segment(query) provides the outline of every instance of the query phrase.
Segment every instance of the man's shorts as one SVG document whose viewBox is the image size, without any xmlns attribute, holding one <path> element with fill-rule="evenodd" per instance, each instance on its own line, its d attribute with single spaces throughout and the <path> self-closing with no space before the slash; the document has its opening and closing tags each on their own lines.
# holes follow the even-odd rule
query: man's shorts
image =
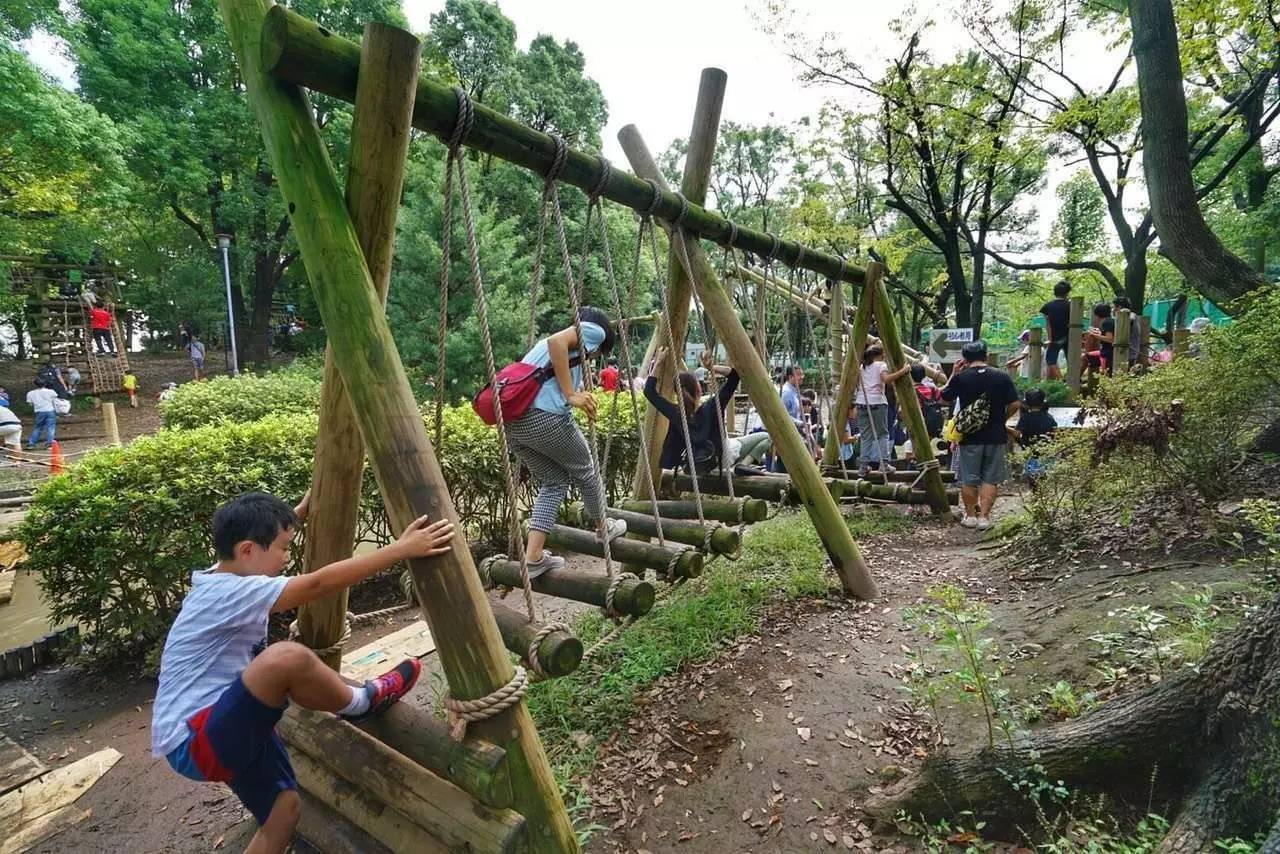
<svg viewBox="0 0 1280 854">
<path fill-rule="evenodd" d="M 1045 356 L 1045 364 L 1050 365 L 1056 365 L 1060 362 L 1060 357 L 1066 346 L 1067 342 L 1067 338 L 1062 338 L 1049 343 L 1046 349 Z"/>
<path fill-rule="evenodd" d="M 958 450 L 957 478 L 962 485 L 972 487 L 983 485 L 999 485 L 1008 479 L 1007 444 L 960 444 Z"/>
<path fill-rule="evenodd" d="M 196 369 L 203 369 L 205 365 L 205 357 L 198 357 L 200 358 L 192 357 L 191 361 L 193 365 Z"/>
<path fill-rule="evenodd" d="M 190 733 L 186 741 L 168 754 L 167 759 L 174 770 L 190 779 L 202 782 L 226 782 L 260 825 L 265 823 L 280 792 L 299 788 L 284 743 L 274 729 L 285 709 L 267 706 L 249 693 L 238 676 L 214 703 L 193 715 L 187 722 Z"/>
</svg>

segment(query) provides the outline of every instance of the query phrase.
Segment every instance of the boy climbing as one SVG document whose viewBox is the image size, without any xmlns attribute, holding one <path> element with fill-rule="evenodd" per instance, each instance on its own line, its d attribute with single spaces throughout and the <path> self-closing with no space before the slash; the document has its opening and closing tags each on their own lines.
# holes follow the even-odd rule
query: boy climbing
<svg viewBox="0 0 1280 854">
<path fill-rule="evenodd" d="M 110 312 L 101 306 L 95 305 L 89 312 L 92 337 L 95 350 L 98 355 L 105 355 L 116 356 L 116 346 L 112 331 L 112 320 Z"/>
<path fill-rule="evenodd" d="M 424 516 L 411 523 L 395 543 L 303 575 L 281 577 L 295 530 L 307 514 L 308 498 L 294 509 L 271 495 L 250 492 L 234 499 L 214 513 L 213 541 L 218 563 L 194 573 L 191 589 L 168 636 L 162 656 L 152 724 L 152 753 L 166 758 L 173 769 L 192 780 L 226 782 L 260 825 L 245 852 L 256 854 L 286 851 L 301 811 L 296 779 L 287 753 L 275 727 L 290 701 L 311 709 L 335 713 L 350 720 L 359 720 L 384 710 L 410 690 L 420 675 L 420 662 L 411 658 L 363 686 L 352 687 L 305 646 L 290 641 L 266 645 L 268 617 L 345 589 L 401 561 L 443 554 L 450 550 L 454 527 L 447 519 L 432 523 Z"/>
</svg>

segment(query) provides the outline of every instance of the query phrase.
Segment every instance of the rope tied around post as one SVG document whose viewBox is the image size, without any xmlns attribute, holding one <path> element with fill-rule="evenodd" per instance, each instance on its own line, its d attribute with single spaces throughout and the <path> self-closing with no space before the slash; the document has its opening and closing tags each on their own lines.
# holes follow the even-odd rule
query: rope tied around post
<svg viewBox="0 0 1280 854">
<path fill-rule="evenodd" d="M 462 741 L 465 736 L 468 724 L 485 720 L 495 716 L 520 703 L 526 692 L 529 681 L 528 674 L 524 667 L 516 666 L 514 675 L 508 682 L 494 691 L 482 697 L 471 700 L 458 700 L 446 693 L 443 700 L 448 715 L 451 736 L 456 741 Z"/>
<path fill-rule="evenodd" d="M 568 152 L 568 146 L 564 139 L 552 133 L 551 137 L 555 145 L 555 151 L 552 162 L 544 176 L 545 181 L 547 185 L 553 185 L 560 177 L 567 162 Z"/>
<path fill-rule="evenodd" d="M 642 211 L 642 217 L 650 217 L 654 216 L 662 200 L 662 190 L 658 182 L 653 179 L 645 179 L 652 189 L 652 198 L 647 208 Z"/>
<path fill-rule="evenodd" d="M 534 674 L 533 681 L 541 681 L 549 677 L 542 666 L 538 650 L 541 642 L 557 631 L 562 631 L 567 633 L 573 631 L 568 624 L 561 622 L 552 622 L 544 625 L 532 636 L 526 655 L 526 660 Z"/>
<path fill-rule="evenodd" d="M 617 592 L 621 587 L 626 576 L 622 572 L 614 575 L 608 588 L 606 591 L 604 603 L 602 610 L 605 616 L 615 621 L 620 620 L 625 616 L 617 611 L 614 604 L 615 597 Z"/>
<path fill-rule="evenodd" d="M 612 176 L 612 166 L 609 160 L 602 155 L 598 155 L 597 159 L 600 165 L 600 174 L 596 182 L 588 192 L 588 196 L 591 201 L 597 201 L 603 194 Z"/>
<path fill-rule="evenodd" d="M 318 656 L 322 658 L 332 655 L 341 655 L 346 644 L 350 640 L 352 633 L 352 615 L 348 613 L 344 615 L 342 632 L 338 640 L 329 646 L 321 647 L 313 647 L 299 640 L 301 636 L 300 628 L 297 620 L 292 621 L 288 628 L 288 637 L 290 641 L 299 642 L 310 649 Z"/>
</svg>

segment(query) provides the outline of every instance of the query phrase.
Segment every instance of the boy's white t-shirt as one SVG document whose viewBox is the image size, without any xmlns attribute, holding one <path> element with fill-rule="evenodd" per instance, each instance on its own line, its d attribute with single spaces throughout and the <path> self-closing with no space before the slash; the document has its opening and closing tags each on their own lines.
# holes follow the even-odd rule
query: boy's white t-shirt
<svg viewBox="0 0 1280 854">
<path fill-rule="evenodd" d="M 188 734 L 187 720 L 199 711 L 212 704 L 251 661 L 259 644 L 265 646 L 269 615 L 289 579 L 281 576 L 242 576 L 210 569 L 193 572 L 193 585 L 169 634 L 162 654 L 158 687 L 153 709 L 152 732 L 152 754 L 158 757 L 164 756 L 183 743 Z"/>
<path fill-rule="evenodd" d="M 54 390 L 47 388 L 37 388 L 29 391 L 26 397 L 27 402 L 31 405 L 36 413 L 45 412 L 51 412 L 55 411 L 55 406 L 54 401 L 58 400 L 58 394 Z"/>
</svg>

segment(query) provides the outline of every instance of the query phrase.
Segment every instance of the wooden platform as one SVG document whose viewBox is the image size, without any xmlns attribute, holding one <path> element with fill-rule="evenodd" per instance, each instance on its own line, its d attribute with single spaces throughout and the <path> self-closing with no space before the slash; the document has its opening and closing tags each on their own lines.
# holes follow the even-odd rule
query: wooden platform
<svg viewBox="0 0 1280 854">
<path fill-rule="evenodd" d="M 380 675 L 406 658 L 420 658 L 435 650 L 436 645 L 425 620 L 419 620 L 384 637 L 344 655 L 341 673 L 353 681 L 362 682 Z"/>
<path fill-rule="evenodd" d="M 91 811 L 77 805 L 76 801 L 117 763 L 122 754 L 111 748 L 106 748 L 69 764 L 50 771 L 38 771 L 24 782 L 0 795 L 0 854 L 20 854 L 67 828 L 89 817 Z M 20 776 L 34 769 L 30 762 L 39 763 L 29 753 L 6 739 L 7 745 L 0 743 L 0 752 L 9 751 L 15 746 L 20 753 L 13 760 Z"/>
<path fill-rule="evenodd" d="M 9 569 L 5 570 L 0 570 L 0 605 L 6 605 L 11 602 L 14 583 L 16 579 L 16 570 Z"/>
</svg>

